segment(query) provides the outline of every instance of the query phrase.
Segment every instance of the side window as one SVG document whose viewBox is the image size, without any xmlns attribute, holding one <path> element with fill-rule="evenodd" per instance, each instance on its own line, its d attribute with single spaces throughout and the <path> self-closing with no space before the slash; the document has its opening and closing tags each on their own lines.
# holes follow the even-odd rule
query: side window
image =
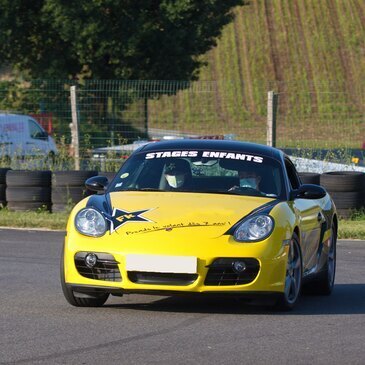
<svg viewBox="0 0 365 365">
<path fill-rule="evenodd" d="M 45 135 L 45 134 L 41 127 L 32 120 L 28 120 L 30 135 L 31 138 L 36 139 L 44 139 Z"/>
<path fill-rule="evenodd" d="M 291 161 L 286 159 L 285 161 L 285 165 L 286 169 L 290 184 L 292 189 L 298 189 L 300 186 L 300 180 L 295 168 Z"/>
</svg>

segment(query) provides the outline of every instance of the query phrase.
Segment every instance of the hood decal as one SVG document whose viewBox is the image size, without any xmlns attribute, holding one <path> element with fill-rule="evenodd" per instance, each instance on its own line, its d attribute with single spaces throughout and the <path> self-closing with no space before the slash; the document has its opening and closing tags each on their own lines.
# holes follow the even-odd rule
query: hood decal
<svg viewBox="0 0 365 365">
<path fill-rule="evenodd" d="M 143 222 L 148 222 L 155 223 L 155 222 L 143 216 L 144 213 L 152 210 L 156 208 L 142 209 L 144 210 L 131 211 L 115 208 L 113 210 L 110 199 L 110 194 L 106 194 L 104 195 L 92 195 L 89 199 L 86 205 L 88 207 L 92 207 L 98 209 L 102 213 L 109 224 L 110 228 L 110 234 L 114 232 L 118 229 L 124 225 L 128 223 Z"/>
<path fill-rule="evenodd" d="M 162 231 L 170 232 L 175 229 L 181 228 L 185 228 L 208 227 L 220 227 L 228 225 L 231 225 L 231 222 L 227 221 L 227 222 L 222 221 L 210 222 L 205 221 L 203 222 L 198 222 L 174 223 L 163 225 L 154 225 L 150 227 L 145 227 L 139 230 L 127 231 L 126 230 L 126 235 L 140 234 L 153 232 Z"/>
<path fill-rule="evenodd" d="M 153 221 L 149 219 L 142 216 L 142 214 L 149 211 L 153 209 L 153 208 L 135 211 L 128 211 L 116 208 L 114 208 L 112 215 L 108 215 L 104 213 L 105 218 L 110 222 L 110 233 L 112 233 L 125 224 L 135 222 L 150 222 L 154 223 Z"/>
</svg>

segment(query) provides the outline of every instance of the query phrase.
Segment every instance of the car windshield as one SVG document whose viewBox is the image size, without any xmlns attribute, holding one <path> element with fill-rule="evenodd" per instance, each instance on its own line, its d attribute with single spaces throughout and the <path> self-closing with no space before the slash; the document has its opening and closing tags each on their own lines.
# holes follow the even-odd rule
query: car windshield
<svg viewBox="0 0 365 365">
<path fill-rule="evenodd" d="M 181 150 L 157 151 L 134 153 L 124 164 L 118 173 L 108 191 L 144 191 L 212 193 L 280 198 L 284 196 L 284 188 L 282 170 L 280 163 L 270 157 L 255 155 L 241 151 Z"/>
</svg>

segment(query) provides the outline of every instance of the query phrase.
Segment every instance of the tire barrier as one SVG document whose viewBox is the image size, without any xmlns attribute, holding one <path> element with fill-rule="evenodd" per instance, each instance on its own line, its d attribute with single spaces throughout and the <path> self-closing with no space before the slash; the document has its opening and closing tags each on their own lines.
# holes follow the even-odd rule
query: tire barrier
<svg viewBox="0 0 365 365">
<path fill-rule="evenodd" d="M 6 194 L 7 206 L 10 211 L 28 211 L 26 210 L 35 211 L 41 209 L 50 211 L 51 207 L 51 178 L 52 174 L 51 171 L 37 171 L 15 170 L 9 170 L 6 174 Z"/>
<path fill-rule="evenodd" d="M 0 168 L 0 208 L 5 207 L 7 202 L 6 199 L 6 177 L 7 171 L 11 170 L 9 169 L 11 168 Z"/>
<path fill-rule="evenodd" d="M 299 176 L 303 184 L 313 184 L 320 185 L 320 174 L 318 173 L 302 172 L 298 172 Z"/>
<path fill-rule="evenodd" d="M 116 174 L 116 172 L 106 172 L 102 171 L 104 172 L 99 172 L 98 174 L 99 176 L 103 176 L 108 178 L 109 184 L 112 181 Z"/>
<path fill-rule="evenodd" d="M 93 176 L 106 176 L 110 182 L 115 176 L 117 172 L 78 171 L 57 171 L 52 174 L 51 171 L 13 170 L 6 168 L 0 168 L 0 208 L 7 205 L 10 211 L 22 211 L 43 209 L 52 210 L 52 212 L 59 212 L 67 210 L 73 207 L 77 202 L 94 193 L 87 190 L 85 186 L 85 180 Z M 337 171 L 320 174 L 304 172 L 298 172 L 303 184 L 320 184 L 329 192 L 335 203 L 339 215 L 344 218 L 349 218 L 354 210 L 365 209 L 365 173 L 356 171 Z"/>
<path fill-rule="evenodd" d="M 335 172 L 331 172 L 323 173 L 320 177 L 320 183 L 330 194 L 336 206 L 339 215 L 344 218 L 349 218 L 354 210 L 363 209 L 365 206 L 365 173 L 354 171 L 337 171 Z"/>
<path fill-rule="evenodd" d="M 95 171 L 57 171 L 53 173 L 52 182 L 52 212 L 61 212 L 66 211 L 71 208 L 77 203 L 85 197 L 94 193 L 87 190 L 85 186 L 85 180 L 93 176 L 97 176 L 99 172 Z"/>
</svg>

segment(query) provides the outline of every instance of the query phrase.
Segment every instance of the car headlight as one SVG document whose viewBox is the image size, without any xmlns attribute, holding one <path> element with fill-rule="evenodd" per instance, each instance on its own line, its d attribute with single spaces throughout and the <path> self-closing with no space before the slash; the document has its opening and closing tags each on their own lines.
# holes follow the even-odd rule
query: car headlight
<svg viewBox="0 0 365 365">
<path fill-rule="evenodd" d="M 98 237 L 104 235 L 107 229 L 107 224 L 105 219 L 101 213 L 97 210 L 93 208 L 87 208 L 80 210 L 77 214 L 75 218 L 75 226 L 78 231 L 83 234 L 89 236 Z"/>
<path fill-rule="evenodd" d="M 247 219 L 242 222 L 236 229 L 234 233 L 234 237 L 236 241 L 243 242 L 252 242 L 264 239 L 270 235 L 274 227 L 274 220 L 269 215 L 257 215 Z"/>
</svg>

